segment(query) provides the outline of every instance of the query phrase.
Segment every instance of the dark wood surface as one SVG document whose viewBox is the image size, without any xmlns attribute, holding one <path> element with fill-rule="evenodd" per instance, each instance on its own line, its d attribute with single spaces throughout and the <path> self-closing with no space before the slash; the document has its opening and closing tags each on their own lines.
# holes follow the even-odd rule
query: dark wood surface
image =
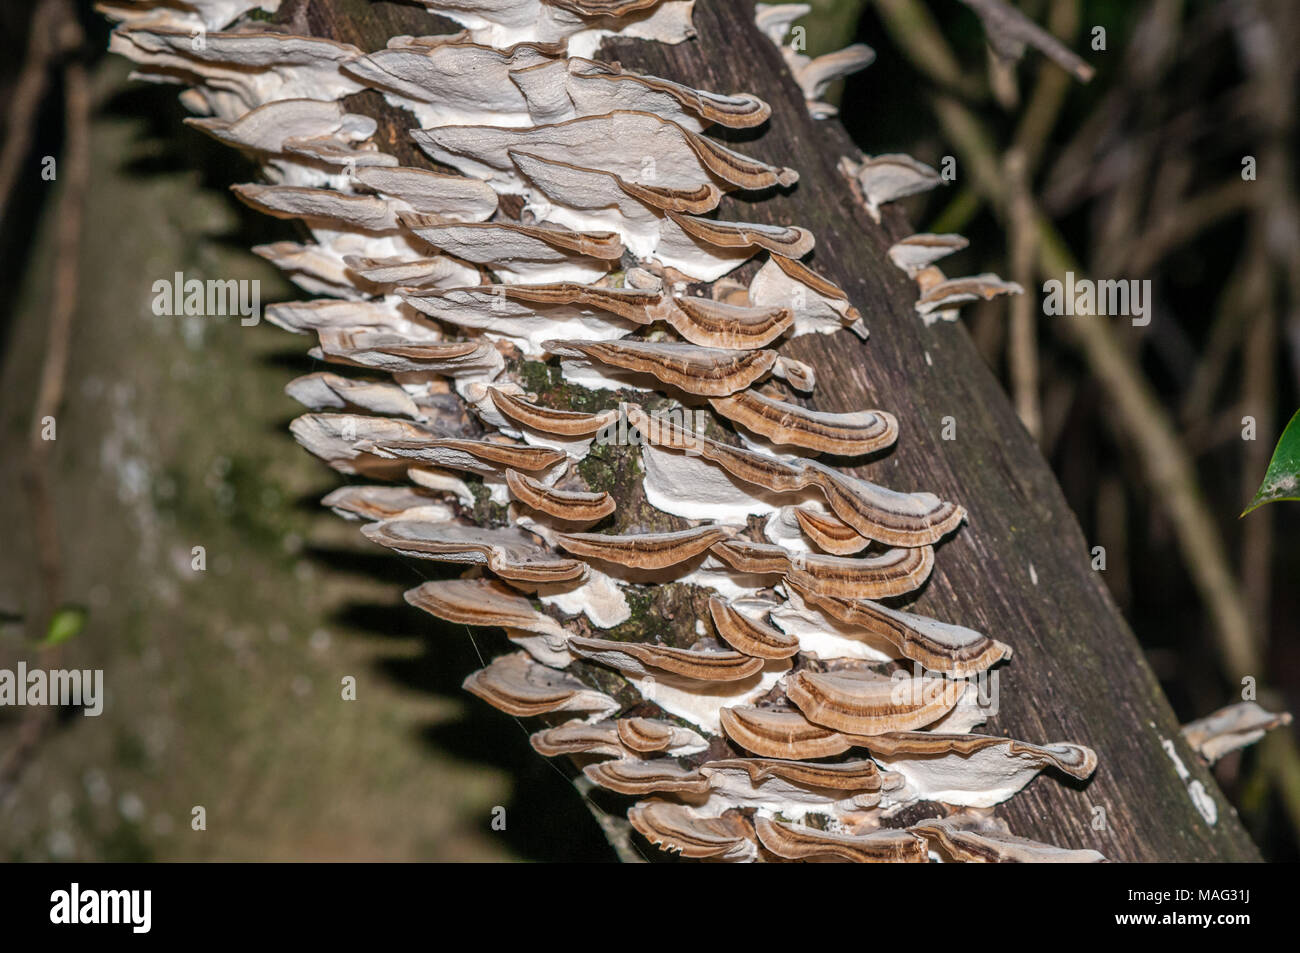
<svg viewBox="0 0 1300 953">
<path fill-rule="evenodd" d="M 836 121 L 813 121 L 776 48 L 752 26 L 750 0 L 697 0 L 695 18 L 698 38 L 676 46 L 622 40 L 605 44 L 604 54 L 630 68 L 723 93 L 749 91 L 771 103 L 773 118 L 762 128 L 725 137 L 741 152 L 799 170 L 801 180 L 791 190 L 726 198 L 718 217 L 805 226 L 818 238 L 810 265 L 845 288 L 872 333 L 866 343 L 848 334 L 800 336 L 782 350 L 815 365 L 819 379 L 811 405 L 828 412 L 880 407 L 898 415 L 902 436 L 893 452 L 853 472 L 902 491 L 926 490 L 959 502 L 969 510 L 968 524 L 939 548 L 933 578 L 908 609 L 982 630 L 1014 647 L 1014 658 L 997 669 L 1001 711 L 981 730 L 1033 742 L 1074 741 L 1094 747 L 1101 765 L 1089 783 L 1043 774 L 998 811 L 1015 833 L 1074 848 L 1093 848 L 1118 861 L 1237 861 L 1258 859 L 1258 853 L 1216 784 L 1178 735 L 1178 724 L 1127 624 L 1091 564 L 1090 549 L 1051 472 L 960 323 L 925 326 L 912 310 L 917 289 L 885 256 L 891 242 L 911 231 L 899 212 L 890 209 L 879 227 L 853 198 L 836 162 L 859 152 Z M 447 25 L 415 7 L 361 0 L 288 0 L 276 19 L 371 50 L 382 46 L 390 34 L 446 32 Z M 380 118 L 383 147 L 400 142 L 410 118 L 367 93 L 351 105 Z M 1197 811 L 1163 741 L 1172 740 L 1181 761 L 1210 794 L 1219 813 L 1212 826 Z M 943 418 L 955 419 L 956 440 L 941 440 Z M 1097 809 L 1104 811 L 1105 826 L 1096 830 Z"/>
</svg>

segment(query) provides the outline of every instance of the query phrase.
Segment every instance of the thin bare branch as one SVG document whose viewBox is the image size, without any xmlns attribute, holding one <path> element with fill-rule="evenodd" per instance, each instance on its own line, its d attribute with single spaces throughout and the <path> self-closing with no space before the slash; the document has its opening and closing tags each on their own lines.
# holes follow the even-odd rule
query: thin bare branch
<svg viewBox="0 0 1300 953">
<path fill-rule="evenodd" d="M 977 14 L 983 24 L 988 42 L 995 52 L 1004 59 L 1017 60 L 1022 57 L 1027 47 L 1033 47 L 1051 59 L 1081 82 L 1089 82 L 1095 73 L 1093 68 L 1050 33 L 1003 0 L 959 0 Z"/>
</svg>

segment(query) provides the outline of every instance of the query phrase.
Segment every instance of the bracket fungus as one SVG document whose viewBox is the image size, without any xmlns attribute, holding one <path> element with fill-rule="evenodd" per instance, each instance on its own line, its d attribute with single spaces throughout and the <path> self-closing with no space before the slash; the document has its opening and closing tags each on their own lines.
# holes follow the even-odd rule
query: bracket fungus
<svg viewBox="0 0 1300 953">
<path fill-rule="evenodd" d="M 954 531 L 965 518 L 965 510 L 930 493 L 900 493 L 850 476 L 811 460 L 789 461 L 722 443 L 684 430 L 673 421 L 656 419 L 633 407 L 624 409 L 630 422 L 652 444 L 683 451 L 717 464 L 737 479 L 780 493 L 793 493 L 813 487 L 821 492 L 836 515 L 865 538 L 900 547 L 930 546 Z"/>
<path fill-rule="evenodd" d="M 529 190 L 527 179 L 519 171 L 511 153 L 522 153 L 583 168 L 611 173 L 633 184 L 672 189 L 677 192 L 695 191 L 707 186 L 753 190 L 792 185 L 797 179 L 796 172 L 754 160 L 668 119 L 646 112 L 618 110 L 605 114 L 522 128 L 495 126 L 443 126 L 413 131 L 412 138 L 434 160 L 486 181 L 504 194 L 526 194 Z M 645 156 L 655 159 L 652 168 L 645 165 Z"/>
<path fill-rule="evenodd" d="M 491 0 L 420 0 L 431 12 L 447 17 L 463 26 L 474 41 L 504 48 L 519 42 L 543 42 L 561 44 L 574 56 L 591 55 L 606 35 L 618 35 L 669 44 L 681 42 L 694 35 L 690 17 L 695 0 Z"/>
<path fill-rule="evenodd" d="M 752 827 L 739 811 L 730 811 L 718 816 L 710 816 L 686 805 L 653 799 L 635 804 L 628 812 L 628 818 L 634 828 L 649 842 L 666 850 L 679 852 L 683 857 L 694 859 L 717 859 L 731 861 L 751 861 L 757 858 L 757 846 Z"/>
<path fill-rule="evenodd" d="M 888 254 L 890 261 L 912 278 L 916 278 L 937 261 L 967 247 L 970 243 L 961 235 L 920 233 L 901 240 L 890 247 Z"/>
<path fill-rule="evenodd" d="M 645 795 L 659 793 L 706 794 L 709 789 L 709 779 L 693 768 L 681 768 L 674 759 L 619 759 L 586 766 L 583 773 L 598 786 L 623 794 L 632 795 Z"/>
<path fill-rule="evenodd" d="M 505 416 L 519 424 L 544 433 L 573 437 L 589 436 L 596 433 L 617 419 L 618 415 L 616 411 L 593 414 L 543 407 L 529 402 L 496 388 L 489 388 L 489 395 L 495 407 Z"/>
<path fill-rule="evenodd" d="M 850 525 L 830 514 L 820 513 L 808 508 L 795 507 L 794 515 L 802 532 L 818 547 L 833 555 L 846 556 L 857 554 L 870 545 L 871 540 L 862 536 Z"/>
<path fill-rule="evenodd" d="M 113 50 L 134 60 L 140 79 L 189 85 L 181 98 L 200 131 L 258 161 L 265 180 L 234 189 L 255 210 L 300 221 L 305 237 L 256 249 L 316 300 L 276 303 L 265 312 L 273 325 L 315 338 L 309 354 L 332 365 L 293 380 L 287 392 L 310 410 L 290 425 L 295 439 L 338 471 L 389 482 L 340 487 L 323 504 L 359 524 L 363 538 L 409 557 L 453 563 L 465 576 L 422 583 L 406 600 L 443 621 L 501 629 L 513 647 L 465 678 L 465 690 L 515 717 L 554 716 L 530 738 L 540 754 L 579 758 L 592 782 L 632 798 L 627 821 L 648 842 L 690 858 L 732 861 L 811 860 L 1093 860 L 1093 852 L 1056 849 L 952 817 L 905 826 L 898 809 L 920 801 L 987 809 L 1011 796 L 1045 768 L 1087 779 L 1097 757 L 1081 744 L 1038 745 L 972 732 L 983 720 L 969 678 L 1010 657 L 1010 647 L 976 631 L 867 601 L 911 593 L 942 567 L 941 540 L 960 529 L 966 510 L 932 492 L 899 492 L 812 457 L 857 458 L 890 450 L 899 438 L 899 419 L 887 409 L 831 413 L 790 393 L 814 393 L 817 369 L 783 351 L 790 337 L 853 331 L 854 359 L 870 360 L 866 326 L 847 292 L 804 262 L 816 241 L 805 227 L 728 221 L 727 193 L 788 189 L 799 173 L 736 151 L 710 128 L 758 130 L 773 110 L 746 90 L 700 90 L 595 58 L 607 35 L 673 44 L 691 39 L 693 0 L 423 0 L 424 7 L 464 27 L 453 35 L 397 36 L 375 51 L 235 20 L 256 6 L 272 11 L 277 0 L 108 0 Z M 918 281 L 922 314 L 1021 289 L 990 275 L 946 280 L 934 263 L 966 243 L 958 236 L 916 235 L 893 244 L 888 258 Z M 906 155 L 880 155 L 840 165 L 868 210 L 939 184 L 938 174 Z M 817 58 L 781 49 L 813 116 L 832 114 L 821 98 L 829 81 L 871 61 L 861 45 Z M 1188 730 L 1208 760 L 1272 724 L 1252 711 L 1228 711 Z M 806 5 L 758 5 L 758 23 L 779 47 Z M 652 605 L 667 592 L 674 610 L 627 630 L 632 604 Z M 405 110 L 413 149 L 392 155 L 392 113 Z M 920 664 L 926 674 L 888 676 L 902 659 Z M 746 283 L 726 275 L 758 256 Z M 385 127 L 367 114 L 380 99 L 387 100 Z"/>
<path fill-rule="evenodd" d="M 318 37 L 266 32 L 205 32 L 202 43 L 195 43 L 191 30 L 123 24 L 112 32 L 108 49 L 137 63 L 135 77 L 156 82 L 173 83 L 178 75 L 193 83 L 194 95 L 182 97 L 186 105 L 204 114 L 234 119 L 248 110 L 275 100 L 301 98 L 334 101 L 362 91 L 365 87 L 345 75 L 339 67 L 363 52 L 352 45 Z"/>
<path fill-rule="evenodd" d="M 666 721 L 641 717 L 592 722 L 576 720 L 536 732 L 529 738 L 533 747 L 547 757 L 581 754 L 598 755 L 619 758 L 630 758 L 651 754 L 661 754 L 673 757 L 686 757 L 704 752 L 709 747 L 700 735 L 692 730 Z"/>
<path fill-rule="evenodd" d="M 901 775 L 906 785 L 889 795 L 896 802 L 927 800 L 962 806 L 988 808 L 1016 794 L 1042 770 L 1049 767 L 1078 780 L 1088 779 L 1097 767 L 1097 756 L 1090 748 L 1072 743 L 1039 745 L 986 735 L 913 731 L 888 733 L 863 740 L 876 762 L 883 768 Z"/>
<path fill-rule="evenodd" d="M 837 833 L 760 816 L 756 819 L 755 828 L 763 847 L 779 857 L 789 860 L 833 860 L 858 863 L 922 863 L 926 861 L 925 842 L 915 835 L 903 830 L 884 830 L 861 834 Z"/>
<path fill-rule="evenodd" d="M 913 548 L 893 548 L 878 555 L 854 558 L 815 554 L 794 554 L 786 580 L 792 584 L 799 583 L 805 593 L 850 600 L 878 599 L 906 594 L 920 588 L 929 577 L 935 562 L 933 547 L 927 545 Z"/>
<path fill-rule="evenodd" d="M 964 686 L 957 683 L 935 678 L 896 679 L 868 673 L 851 671 L 818 673 L 805 670 L 796 674 L 785 687 L 786 695 L 810 721 L 848 734 L 871 735 L 921 728 L 938 721 L 955 706 Z"/>
<path fill-rule="evenodd" d="M 748 390 L 729 397 L 713 399 L 710 405 L 725 417 L 779 444 L 785 444 L 820 452 L 846 456 L 856 456 L 872 453 L 891 446 L 898 437 L 898 423 L 893 415 L 879 411 L 866 411 L 844 414 L 835 414 L 813 411 Z"/>
<path fill-rule="evenodd" d="M 503 280 L 525 282 L 571 281 L 592 282 L 610 271 L 623 253 L 623 247 L 617 236 L 609 233 L 583 233 L 557 227 L 485 222 L 448 223 L 435 216 L 400 213 L 401 224 L 430 245 L 458 259 L 480 265 L 491 265 Z"/>
<path fill-rule="evenodd" d="M 918 300 L 915 307 L 919 314 L 928 315 L 936 311 L 946 310 L 970 302 L 991 299 L 1000 295 L 1024 293 L 1024 289 L 1017 283 L 1004 281 L 994 274 L 986 273 L 981 275 L 943 280 L 928 289 Z"/>
<path fill-rule="evenodd" d="M 738 651 L 757 658 L 768 659 L 790 658 L 799 652 L 799 640 L 745 614 L 721 598 L 715 596 L 710 598 L 709 605 L 712 620 L 720 637 Z"/>
<path fill-rule="evenodd" d="M 557 621 L 533 608 L 529 600 L 508 587 L 492 579 L 450 579 L 428 581 L 404 594 L 407 602 L 443 620 L 466 625 L 521 629 L 542 634 L 554 635 L 564 640 L 568 633 Z"/>
<path fill-rule="evenodd" d="M 863 598 L 841 597 L 808 584 L 807 574 L 793 574 L 786 580 L 805 600 L 843 622 L 859 627 L 890 643 L 905 657 L 919 663 L 929 670 L 957 677 L 978 673 L 1011 656 L 1011 648 L 972 629 L 889 608 Z"/>
<path fill-rule="evenodd" d="M 672 298 L 672 309 L 665 320 L 688 342 L 710 348 L 745 350 L 765 348 L 786 333 L 793 326 L 794 314 L 789 308 L 752 307 L 687 296 Z"/>
<path fill-rule="evenodd" d="M 569 643 L 571 650 L 584 658 L 597 660 L 616 669 L 636 675 L 652 674 L 700 682 L 726 682 L 746 679 L 762 670 L 765 660 L 733 651 L 699 651 L 662 646 L 573 636 Z"/>
<path fill-rule="evenodd" d="M 658 570 L 679 564 L 695 557 L 732 533 L 728 527 L 702 526 L 696 528 L 672 532 L 651 534 L 611 535 L 592 533 L 559 534 L 556 541 L 565 550 L 576 555 L 615 563 L 637 569 Z"/>
<path fill-rule="evenodd" d="M 377 381 L 346 377 L 328 372 L 317 372 L 294 379 L 285 388 L 285 393 L 313 411 L 360 409 L 375 415 L 424 419 L 425 415 L 410 395 L 398 385 Z"/>
<path fill-rule="evenodd" d="M 784 42 L 795 21 L 809 13 L 812 8 L 807 4 L 772 4 L 758 3 L 755 8 L 755 23 L 779 50 L 794 79 L 803 93 L 810 115 L 816 119 L 830 118 L 838 114 L 838 108 L 822 100 L 831 83 L 867 67 L 875 60 L 875 52 L 865 44 L 857 43 L 834 52 L 811 58 Z"/>
<path fill-rule="evenodd" d="M 735 350 L 701 347 L 686 343 L 664 343 L 637 341 L 593 342 L 553 340 L 546 342 L 547 349 L 557 355 L 583 357 L 629 371 L 646 374 L 685 393 L 707 396 L 726 396 L 747 387 L 773 368 L 778 354 L 771 350 Z"/>
<path fill-rule="evenodd" d="M 535 542 L 529 534 L 517 528 L 487 528 L 448 522 L 434 523 L 400 518 L 365 525 L 361 533 L 372 541 L 408 556 L 442 561 L 483 565 L 505 580 L 525 582 L 564 582 L 583 578 L 588 570 L 584 563 L 553 554 Z"/>
<path fill-rule="evenodd" d="M 441 519 L 451 519 L 455 513 L 441 496 L 412 486 L 355 484 L 338 488 L 325 496 L 321 503 L 346 519 L 379 521 L 407 514 L 434 515 Z"/>
<path fill-rule="evenodd" d="M 673 755 L 694 754 L 704 750 L 707 746 L 703 739 L 694 731 L 665 721 L 641 717 L 621 718 L 615 723 L 620 742 L 626 747 L 640 754 L 663 752 Z"/>
<path fill-rule="evenodd" d="M 697 770 L 709 780 L 710 789 L 745 807 L 796 819 L 812 814 L 828 815 L 838 820 L 851 816 L 860 816 L 879 804 L 886 778 L 870 759 L 830 764 L 812 763 L 766 758 L 734 758 L 703 763 Z"/>
<path fill-rule="evenodd" d="M 151 25 L 188 30 L 200 29 L 211 30 L 226 26 L 245 13 L 255 10 L 273 14 L 279 7 L 282 0 L 166 0 L 102 0 L 95 8 L 111 20 L 133 26 Z"/>
<path fill-rule="evenodd" d="M 841 170 L 852 180 L 867 210 L 876 221 L 880 222 L 880 207 L 887 203 L 932 189 L 941 184 L 942 179 L 934 169 L 905 154 L 883 154 L 873 157 L 868 155 L 861 163 L 848 159 L 841 160 Z"/>
<path fill-rule="evenodd" d="M 1229 753 L 1256 743 L 1270 730 L 1289 725 L 1293 719 L 1290 713 L 1270 713 L 1255 701 L 1246 701 L 1227 706 L 1183 726 L 1182 733 L 1185 740 L 1208 764 L 1213 764 Z"/>
<path fill-rule="evenodd" d="M 466 678 L 463 687 L 490 704 L 517 717 L 533 716 L 563 711 L 589 712 L 596 716 L 608 715 L 618 710 L 619 704 L 615 699 L 586 685 L 574 677 L 534 661 L 523 651 L 495 658 L 488 666 L 473 673 Z"/>
<path fill-rule="evenodd" d="M 559 520 L 585 523 L 598 521 L 614 512 L 616 504 L 612 496 L 606 492 L 569 491 L 549 486 L 531 477 L 513 470 L 506 470 L 506 481 L 512 496 L 524 504 Z"/>
<path fill-rule="evenodd" d="M 954 816 L 926 820 L 912 826 L 908 830 L 929 841 L 931 847 L 949 862 L 974 863 L 1095 863 L 1104 862 L 1104 857 L 1095 850 L 1070 850 L 1015 836 L 988 823 L 982 823 L 971 817 Z"/>
<path fill-rule="evenodd" d="M 428 437 L 423 439 L 376 442 L 376 450 L 381 453 L 436 466 L 475 471 L 494 472 L 501 468 L 530 471 L 546 470 L 565 459 L 564 453 L 554 449 L 488 440 Z"/>
<path fill-rule="evenodd" d="M 797 710 L 737 705 L 722 709 L 719 718 L 727 736 L 740 747 L 761 757 L 780 759 L 803 760 L 826 758 L 842 754 L 859 744 L 862 740 L 813 723 Z"/>
<path fill-rule="evenodd" d="M 858 310 L 849 302 L 847 294 L 842 289 L 797 260 L 773 254 L 756 272 L 747 290 L 750 303 L 756 306 L 790 306 L 795 313 L 795 334 L 816 333 L 830 334 L 846 327 L 852 330 L 865 340 L 867 334 Z"/>
<path fill-rule="evenodd" d="M 592 756 L 623 757 L 628 756 L 628 752 L 619 740 L 617 728 L 611 720 L 591 722 L 579 719 L 537 731 L 530 735 L 530 744 L 540 754 L 546 757 L 575 756 Z"/>
</svg>

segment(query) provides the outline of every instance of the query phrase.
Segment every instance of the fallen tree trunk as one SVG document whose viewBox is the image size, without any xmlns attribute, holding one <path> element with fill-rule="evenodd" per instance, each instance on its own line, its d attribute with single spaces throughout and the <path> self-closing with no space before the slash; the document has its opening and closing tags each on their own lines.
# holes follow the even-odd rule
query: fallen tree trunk
<svg viewBox="0 0 1300 953">
<path fill-rule="evenodd" d="M 749 91 L 772 105 L 772 119 L 761 130 L 732 137 L 755 159 L 798 169 L 801 181 L 781 194 L 725 198 L 718 217 L 805 226 L 818 236 L 812 265 L 846 290 L 872 333 L 867 343 L 845 333 L 798 337 L 784 351 L 817 367 L 817 408 L 830 412 L 881 406 L 898 416 L 902 438 L 890 454 L 853 472 L 899 490 L 925 489 L 965 506 L 969 522 L 939 549 L 933 578 L 912 607 L 918 612 L 970 626 L 1015 646 L 1015 657 L 997 671 L 1001 708 L 983 731 L 1044 742 L 1068 739 L 1095 748 L 1100 765 L 1091 781 L 1066 783 L 1058 776 L 1041 777 L 997 810 L 1015 833 L 1062 845 L 1098 850 L 1119 861 L 1238 861 L 1259 859 L 1256 850 L 1208 771 L 1181 739 L 1175 717 L 1092 561 L 1088 546 L 1050 470 L 960 323 L 924 326 L 912 309 L 917 288 L 885 255 L 890 244 L 911 232 L 899 211 L 889 210 L 877 226 L 836 167 L 841 156 L 861 157 L 838 122 L 813 120 L 777 49 L 754 27 L 750 2 L 700 0 L 695 9 L 696 40 L 673 46 L 632 41 L 606 42 L 603 53 L 623 66 L 722 93 Z M 276 19 L 297 29 L 375 50 L 394 35 L 453 31 L 416 7 L 356 0 L 287 0 Z M 348 100 L 349 108 L 380 119 L 379 146 L 413 165 L 430 165 L 407 139 L 410 117 L 368 92 Z"/>
</svg>

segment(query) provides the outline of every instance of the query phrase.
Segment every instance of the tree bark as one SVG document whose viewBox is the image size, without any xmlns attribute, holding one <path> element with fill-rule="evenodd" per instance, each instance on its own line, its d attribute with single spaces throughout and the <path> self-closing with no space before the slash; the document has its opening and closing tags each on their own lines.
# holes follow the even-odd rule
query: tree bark
<svg viewBox="0 0 1300 953">
<path fill-rule="evenodd" d="M 901 212 L 889 208 L 878 226 L 855 199 L 836 162 L 861 155 L 837 121 L 814 121 L 778 50 L 754 27 L 750 0 L 698 0 L 695 11 L 696 39 L 674 46 L 626 40 L 605 43 L 604 56 L 630 68 L 720 93 L 750 91 L 772 105 L 771 122 L 758 130 L 721 136 L 755 158 L 797 169 L 801 179 L 794 188 L 769 194 L 728 196 L 719 210 L 719 218 L 806 226 L 818 239 L 810 265 L 845 289 L 872 333 L 866 343 L 847 333 L 799 336 L 783 350 L 817 368 L 816 408 L 829 412 L 878 407 L 898 415 L 901 434 L 895 450 L 853 472 L 896 490 L 928 490 L 966 506 L 969 522 L 938 549 L 934 576 L 908 609 L 980 630 L 1014 647 L 1014 658 L 997 670 L 1001 709 L 981 731 L 1036 742 L 1075 741 L 1095 748 L 1100 767 L 1086 784 L 1045 774 L 997 810 L 1014 833 L 1074 848 L 1094 848 L 1116 861 L 1257 861 L 1256 849 L 1208 771 L 1181 738 L 1177 721 L 1128 626 L 1092 565 L 1092 553 L 1054 477 L 961 323 L 925 326 L 913 311 L 917 287 L 885 257 L 890 244 L 911 232 Z M 376 50 L 392 35 L 449 32 L 455 28 L 415 7 L 360 0 L 287 0 L 276 19 L 302 30 Z M 349 107 L 380 119 L 379 145 L 410 164 L 430 165 L 406 139 L 411 117 L 368 92 L 348 101 Z M 1202 784 L 1218 813 L 1212 823 L 1198 810 L 1188 789 Z M 942 439 L 945 418 L 952 418 L 956 439 Z"/>
</svg>

